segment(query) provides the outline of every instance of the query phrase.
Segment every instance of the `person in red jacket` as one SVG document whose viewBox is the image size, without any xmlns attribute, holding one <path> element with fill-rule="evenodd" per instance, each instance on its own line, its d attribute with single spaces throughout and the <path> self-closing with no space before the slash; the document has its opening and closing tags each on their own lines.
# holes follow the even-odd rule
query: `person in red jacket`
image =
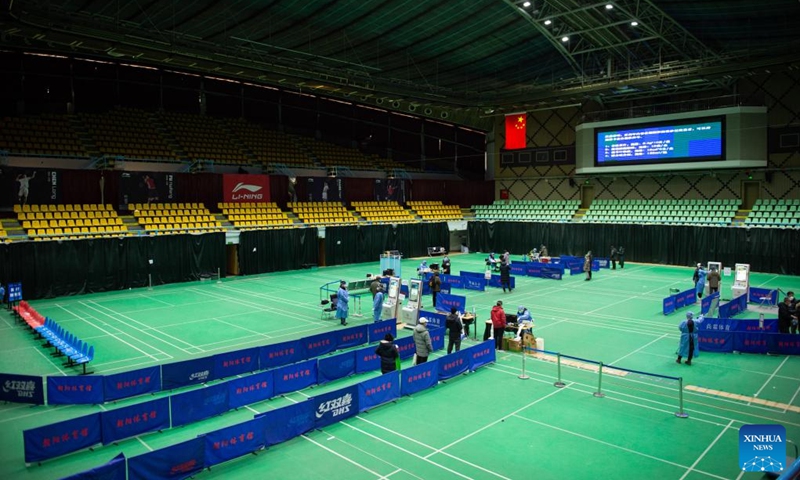
<svg viewBox="0 0 800 480">
<path fill-rule="evenodd" d="M 502 344 L 506 323 L 506 316 L 502 307 L 502 301 L 498 301 L 491 311 L 491 319 L 493 327 L 496 350 L 502 350 Z"/>
</svg>

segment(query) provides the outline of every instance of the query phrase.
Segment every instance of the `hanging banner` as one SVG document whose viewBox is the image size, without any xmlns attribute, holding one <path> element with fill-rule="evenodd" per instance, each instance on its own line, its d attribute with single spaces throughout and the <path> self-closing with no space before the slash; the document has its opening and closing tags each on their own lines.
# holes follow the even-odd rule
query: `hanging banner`
<svg viewBox="0 0 800 480">
<path fill-rule="evenodd" d="M 314 398 L 295 404 L 286 406 L 256 415 L 255 418 L 264 418 L 265 442 L 267 446 L 275 445 L 283 442 L 312 430 L 315 426 L 315 407 Z"/>
<path fill-rule="evenodd" d="M 253 372 L 259 369 L 259 347 L 252 348 L 217 354 L 213 356 L 215 364 L 214 370 L 215 378 L 219 379 L 234 376 L 245 373 Z"/>
<path fill-rule="evenodd" d="M 127 467 L 124 453 L 120 453 L 110 461 L 101 466 L 94 468 L 66 477 L 61 480 L 126 480 Z"/>
<path fill-rule="evenodd" d="M 265 445 L 265 422 L 262 417 L 247 421 L 200 436 L 205 440 L 205 466 L 209 467 L 247 454 L 262 449 Z"/>
<path fill-rule="evenodd" d="M 307 183 L 308 201 L 317 202 L 339 202 L 343 199 L 342 184 L 342 179 L 334 177 L 319 177 L 315 178 L 308 178 Z"/>
<path fill-rule="evenodd" d="M 229 409 L 237 408 L 254 403 L 272 398 L 274 395 L 274 371 L 266 371 L 225 382 L 229 389 L 228 395 L 229 401 Z"/>
<path fill-rule="evenodd" d="M 162 390 L 168 390 L 188 385 L 204 383 L 216 379 L 214 372 L 215 361 L 213 356 L 209 356 L 190 360 L 166 364 L 162 365 Z"/>
<path fill-rule="evenodd" d="M 179 201 L 177 190 L 177 177 L 174 173 L 152 172 L 143 173 L 139 172 L 121 172 L 120 182 L 119 186 L 120 204 L 120 209 L 127 209 L 129 204 L 136 203 L 152 204 L 153 203 L 174 203 Z"/>
<path fill-rule="evenodd" d="M 373 343 L 383 340 L 387 333 L 395 337 L 397 336 L 397 328 L 395 318 L 374 323 L 368 324 L 368 342 Z"/>
<path fill-rule="evenodd" d="M 25 463 L 35 463 L 57 457 L 101 443 L 101 426 L 100 413 L 98 413 L 23 431 Z"/>
<path fill-rule="evenodd" d="M 34 376 L 10 374 L 0 374 L 0 385 L 3 385 L 0 389 L 0 401 L 18 403 L 28 403 L 40 405 L 44 404 L 44 395 L 43 378 L 38 376 Z"/>
<path fill-rule="evenodd" d="M 470 352 L 470 370 L 474 371 L 482 366 L 496 361 L 495 340 L 489 340 L 464 350 Z"/>
<path fill-rule="evenodd" d="M 10 208 L 14 205 L 20 205 L 24 204 L 31 205 L 56 204 L 61 203 L 61 174 L 58 170 L 42 169 L 26 169 L 4 166 L 0 171 L 0 207 Z M 97 197 L 100 198 L 99 185 Z"/>
<path fill-rule="evenodd" d="M 419 365 L 404 369 L 402 373 L 401 395 L 405 396 L 413 394 L 431 387 L 437 384 L 438 378 L 439 360 L 437 359 Z"/>
<path fill-rule="evenodd" d="M 376 179 L 375 181 L 374 192 L 375 200 L 380 201 L 395 201 L 401 203 L 405 203 L 406 201 L 405 182 L 399 179 Z"/>
<path fill-rule="evenodd" d="M 356 369 L 356 351 L 348 352 L 320 359 L 318 361 L 318 370 L 317 383 L 321 384 L 341 378 L 349 376 L 355 373 Z"/>
<path fill-rule="evenodd" d="M 363 373 L 373 371 L 380 369 L 380 357 L 375 352 L 377 347 L 373 345 L 369 346 L 355 351 L 356 365 L 356 373 Z"/>
<path fill-rule="evenodd" d="M 256 174 L 223 174 L 223 181 L 222 202 L 229 203 L 243 203 L 270 202 L 270 179 L 268 175 Z"/>
<path fill-rule="evenodd" d="M 100 404 L 104 402 L 103 381 L 103 376 L 95 375 L 89 375 L 77 377 L 69 377 L 57 376 L 47 377 L 47 399 L 49 405 L 62 404 Z"/>
<path fill-rule="evenodd" d="M 367 343 L 368 339 L 369 331 L 368 325 L 362 325 L 360 326 L 352 327 L 341 330 L 336 330 L 332 332 L 335 344 L 335 349 L 338 350 L 349 348 Z"/>
<path fill-rule="evenodd" d="M 229 408 L 228 398 L 229 386 L 225 383 L 219 383 L 219 384 L 183 393 L 177 394 L 171 396 L 171 411 L 172 427 L 175 427 L 191 423 L 217 415 L 226 412 Z"/>
<path fill-rule="evenodd" d="M 164 398 L 107 411 L 101 413 L 102 435 L 103 444 L 107 445 L 122 439 L 129 438 L 147 432 L 170 428 L 169 397 Z"/>
<path fill-rule="evenodd" d="M 382 404 L 395 400 L 400 397 L 400 372 L 394 371 L 366 381 L 358 383 L 359 395 L 358 403 L 360 412 L 370 409 Z"/>
<path fill-rule="evenodd" d="M 203 469 L 205 465 L 205 440 L 199 437 L 173 446 L 160 449 L 128 459 L 128 480 L 171 480 L 187 478 Z"/>
<path fill-rule="evenodd" d="M 439 381 L 443 381 L 461 374 L 468 371 L 470 367 L 470 353 L 467 349 L 452 353 L 438 359 L 439 366 L 438 379 Z"/>
<path fill-rule="evenodd" d="M 358 385 L 351 386 L 317 396 L 311 399 L 314 403 L 315 407 L 315 428 L 319 429 L 353 416 L 359 413 L 358 392 Z"/>
<path fill-rule="evenodd" d="M 302 341 L 299 339 L 297 340 L 289 341 L 276 344 L 267 345 L 260 347 L 259 352 L 260 369 L 268 369 L 299 362 L 306 359 L 305 352 L 302 345 Z"/>
<path fill-rule="evenodd" d="M 157 366 L 116 374 L 103 376 L 104 392 L 104 400 L 108 402 L 124 398 L 160 391 L 161 387 L 161 368 Z"/>
<path fill-rule="evenodd" d="M 275 382 L 274 393 L 278 395 L 299 390 L 315 384 L 318 376 L 317 369 L 317 360 L 313 359 L 304 362 L 282 367 L 274 371 L 274 378 Z"/>
</svg>

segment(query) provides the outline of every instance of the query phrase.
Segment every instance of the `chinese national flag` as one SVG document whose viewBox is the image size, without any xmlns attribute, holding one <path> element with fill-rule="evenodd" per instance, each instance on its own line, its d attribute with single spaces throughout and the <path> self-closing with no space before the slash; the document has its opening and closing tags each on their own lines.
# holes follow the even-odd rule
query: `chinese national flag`
<svg viewBox="0 0 800 480">
<path fill-rule="evenodd" d="M 509 150 L 514 149 L 521 149 L 526 147 L 526 125 L 527 115 L 524 113 L 516 113 L 518 114 L 507 115 L 505 118 L 505 135 L 506 133 L 505 149 Z"/>
</svg>

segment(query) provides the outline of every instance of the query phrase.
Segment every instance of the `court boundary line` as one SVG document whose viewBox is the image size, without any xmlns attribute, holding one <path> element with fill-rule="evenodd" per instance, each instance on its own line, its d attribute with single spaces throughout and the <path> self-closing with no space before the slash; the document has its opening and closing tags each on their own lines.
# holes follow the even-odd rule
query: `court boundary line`
<svg viewBox="0 0 800 480">
<path fill-rule="evenodd" d="M 140 436 L 136 436 L 133 438 L 135 438 L 144 446 L 150 451 L 154 451 L 154 449 L 141 439 Z"/>
<path fill-rule="evenodd" d="M 47 360 L 47 363 L 53 366 L 64 376 L 69 376 L 66 372 L 59 367 L 55 362 L 53 362 L 52 358 L 46 355 L 38 349 L 34 350 Z"/>
<path fill-rule="evenodd" d="M 327 440 L 334 440 L 343 444 L 353 449 L 363 453 L 367 456 L 375 459 L 382 463 L 390 466 L 396 469 L 392 472 L 379 478 L 387 478 L 395 473 L 397 473 L 400 471 L 404 471 L 403 469 L 385 459 L 382 458 L 350 442 L 345 441 L 338 436 L 332 434 L 328 434 L 331 435 Z M 423 480 L 423 478 L 416 475 L 410 472 L 405 472 L 414 477 Z M 326 431 L 321 433 L 327 433 Z"/>
<path fill-rule="evenodd" d="M 713 447 L 726 431 L 730 428 L 734 421 L 735 420 L 731 420 L 723 429 L 717 436 L 706 448 L 701 454 L 682 476 L 681 476 L 679 480 L 684 480 L 688 474 L 694 471 L 705 473 L 700 470 L 696 470 L 694 467 L 698 464 Z"/>
<path fill-rule="evenodd" d="M 615 365 L 622 360 L 630 356 L 659 341 L 668 336 L 665 334 L 660 337 L 651 341 L 622 357 L 609 363 L 609 365 Z"/>
<path fill-rule="evenodd" d="M 791 357 L 788 355 L 786 355 L 783 361 L 778 365 L 773 372 L 759 389 L 753 396 L 753 397 L 757 397 L 774 377 L 777 373 L 783 366 L 788 360 Z"/>
<path fill-rule="evenodd" d="M 351 459 L 347 458 L 346 456 L 335 451 L 310 438 L 307 434 L 303 434 L 299 436 L 334 455 L 374 475 L 379 478 L 384 476 Z"/>
<path fill-rule="evenodd" d="M 769 376 L 767 375 L 771 375 L 767 372 L 745 369 L 739 369 L 728 367 L 723 364 L 707 364 L 710 366 L 717 368 L 725 368 L 732 371 L 758 375 Z M 663 358 L 674 358 L 676 355 L 667 355 L 656 353 L 647 352 L 643 352 L 644 354 L 658 357 Z M 800 378 L 791 377 L 783 375 L 775 375 L 775 378 L 797 381 L 800 382 Z M 707 353 L 713 353 L 712 351 Z"/>
</svg>

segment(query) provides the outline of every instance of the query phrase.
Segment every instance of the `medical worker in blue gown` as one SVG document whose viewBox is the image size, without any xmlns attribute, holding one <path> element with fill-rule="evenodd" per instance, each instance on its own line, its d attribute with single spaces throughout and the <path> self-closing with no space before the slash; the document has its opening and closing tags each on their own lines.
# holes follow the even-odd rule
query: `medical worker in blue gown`
<svg viewBox="0 0 800 480">
<path fill-rule="evenodd" d="M 349 294 L 347 291 L 347 282 L 342 281 L 339 288 L 337 292 L 337 307 L 336 311 L 335 318 L 340 319 L 342 326 L 348 325 L 346 321 L 349 311 L 348 301 L 349 303 Z"/>
<path fill-rule="evenodd" d="M 681 322 L 679 329 L 681 333 L 679 348 L 677 352 L 677 363 L 681 363 L 683 357 L 687 357 L 686 365 L 691 365 L 692 358 L 699 355 L 699 351 L 698 332 L 704 320 L 703 314 L 695 320 L 692 312 L 687 312 L 685 321 Z"/>
<path fill-rule="evenodd" d="M 379 284 L 377 288 L 375 296 L 373 302 L 373 318 L 375 322 L 379 322 L 381 318 L 384 299 L 383 286 L 382 284 Z"/>
<path fill-rule="evenodd" d="M 701 266 L 703 265 L 698 264 L 697 274 L 696 291 L 698 298 L 702 298 L 704 292 L 707 274 L 707 271 Z"/>
</svg>

